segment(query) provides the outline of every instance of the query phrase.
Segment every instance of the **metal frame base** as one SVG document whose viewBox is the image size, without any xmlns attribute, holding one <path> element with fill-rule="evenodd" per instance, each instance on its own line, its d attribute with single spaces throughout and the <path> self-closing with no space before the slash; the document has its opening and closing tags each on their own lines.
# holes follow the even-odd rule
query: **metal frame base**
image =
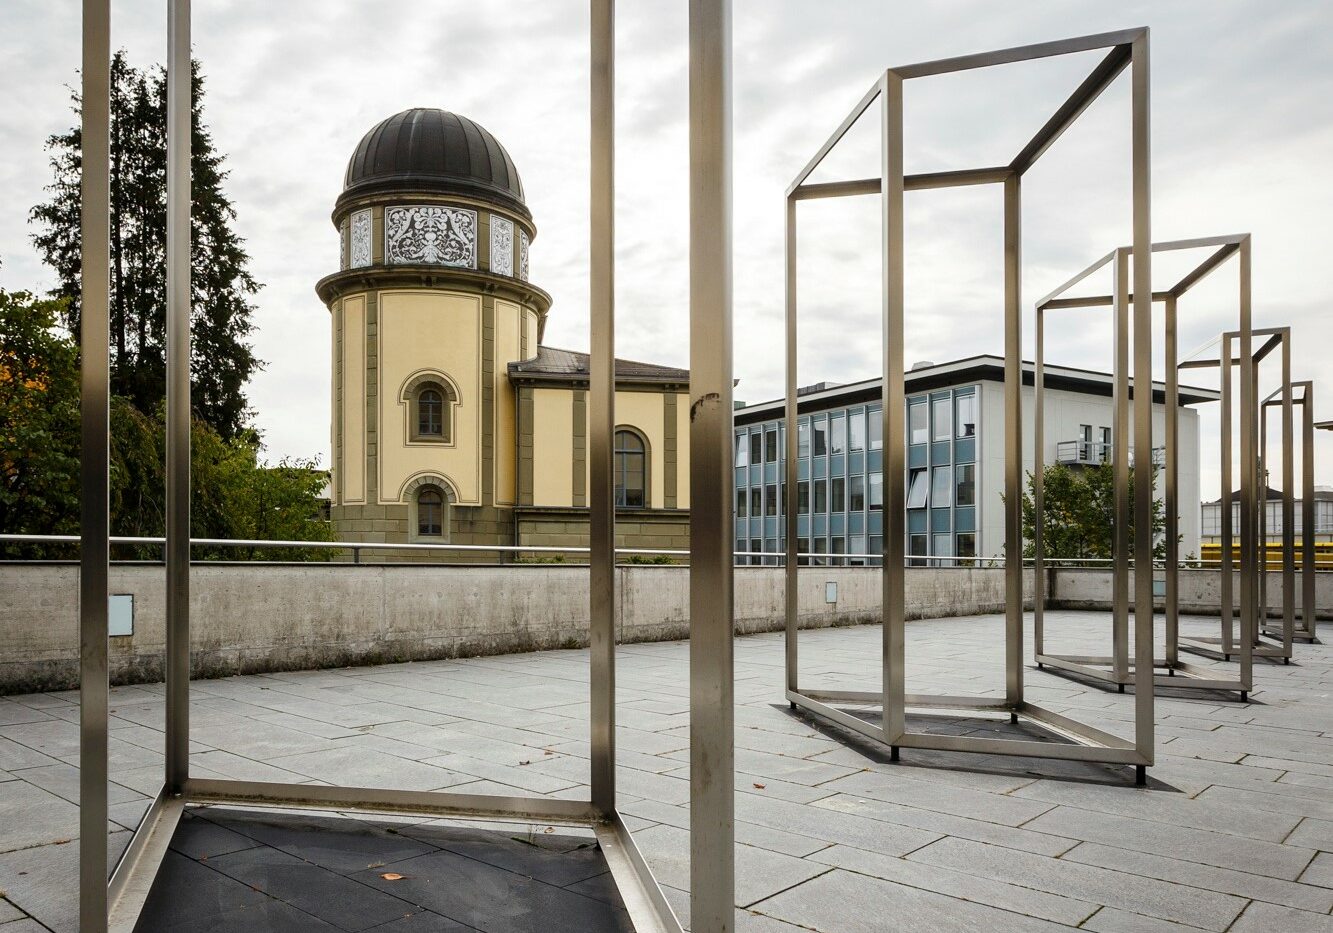
<svg viewBox="0 0 1333 933">
<path fill-rule="evenodd" d="M 1239 649 L 1228 650 L 1221 636 L 1194 636 L 1187 638 L 1179 638 L 1178 645 L 1181 650 L 1209 657 L 1220 657 L 1229 662 L 1234 654 L 1239 654 Z M 1281 659 L 1284 664 L 1289 663 L 1291 658 L 1283 646 L 1256 641 L 1251 650 L 1252 658 Z"/>
<path fill-rule="evenodd" d="M 950 695 L 908 694 L 905 698 L 905 711 L 942 710 L 976 713 L 1008 714 L 1012 723 L 1025 719 L 1069 740 L 1072 744 L 925 733 L 905 730 L 892 736 L 883 727 L 870 723 L 832 705 L 838 703 L 882 704 L 882 693 L 851 691 L 801 691 L 788 689 L 785 696 L 793 706 L 889 747 L 893 761 L 898 761 L 898 749 L 910 748 L 969 753 L 994 754 L 1136 766 L 1136 784 L 1146 782 L 1146 768 L 1152 764 L 1151 758 L 1138 752 L 1133 742 L 1077 721 L 1027 701 L 1012 703 L 1002 698 Z"/>
<path fill-rule="evenodd" d="M 188 806 L 218 804 L 356 813 L 399 814 L 405 816 L 543 823 L 592 829 L 635 930 L 639 933 L 680 933 L 680 926 L 618 811 L 600 814 L 589 801 L 479 795 L 242 781 L 189 779 L 184 794 L 173 797 L 161 792 L 139 825 L 110 882 L 109 933 L 132 933 L 181 817 Z"/>
<path fill-rule="evenodd" d="M 1249 687 L 1238 678 L 1221 678 L 1211 669 L 1164 658 L 1153 658 L 1154 686 L 1181 689 L 1238 692 L 1240 702 L 1248 702 Z M 1117 673 L 1114 656 L 1040 654 L 1035 656 L 1036 667 L 1060 676 L 1071 673 L 1118 687 L 1118 692 L 1123 693 L 1125 686 L 1134 686 L 1134 662 L 1130 661 L 1127 669 Z M 1158 668 L 1165 673 L 1157 673 Z"/>
</svg>

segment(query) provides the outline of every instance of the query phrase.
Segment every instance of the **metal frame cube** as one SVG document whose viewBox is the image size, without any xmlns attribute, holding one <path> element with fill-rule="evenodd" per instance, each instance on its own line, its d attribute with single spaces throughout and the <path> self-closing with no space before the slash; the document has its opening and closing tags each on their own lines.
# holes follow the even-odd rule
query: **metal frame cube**
<svg viewBox="0 0 1333 933">
<path fill-rule="evenodd" d="M 1111 307 L 1116 317 L 1115 402 L 1115 471 L 1127 470 L 1121 454 L 1122 420 L 1129 414 L 1120 399 L 1130 391 L 1122 360 L 1129 294 L 1128 268 L 1134 250 L 1123 246 L 1101 258 L 1037 302 L 1033 448 L 1034 501 L 1037 518 L 1034 536 L 1034 650 L 1036 665 L 1060 673 L 1072 673 L 1117 686 L 1120 691 L 1134 682 L 1134 664 L 1129 657 L 1129 581 L 1128 534 L 1118 526 L 1113 571 L 1112 656 L 1051 654 L 1045 651 L 1044 613 L 1046 584 L 1042 498 L 1044 485 L 1044 341 L 1046 312 L 1053 310 Z M 1239 677 L 1220 677 L 1215 670 L 1179 661 L 1179 401 L 1177 305 L 1180 299 L 1233 256 L 1237 258 L 1239 275 L 1237 336 L 1243 347 L 1248 346 L 1251 332 L 1251 239 L 1248 233 L 1153 243 L 1152 253 L 1207 249 L 1208 254 L 1169 288 L 1153 292 L 1152 301 L 1164 304 L 1165 402 L 1165 641 L 1163 657 L 1153 657 L 1155 686 L 1189 689 L 1235 691 L 1244 702 L 1252 688 L 1252 663 L 1248 652 L 1241 652 Z M 1068 292 L 1108 265 L 1113 268 L 1113 290 L 1090 296 L 1067 297 Z M 1255 474 L 1242 470 L 1242 499 L 1254 495 Z M 1223 393 L 1223 435 L 1228 437 L 1230 396 Z M 1242 423 L 1242 447 L 1252 444 L 1252 427 Z M 1224 452 L 1224 473 L 1229 471 L 1229 446 Z M 1229 570 L 1224 589 L 1229 593 Z"/>
<path fill-rule="evenodd" d="M 168 327 L 166 588 L 167 608 L 165 764 L 163 785 L 113 872 L 106 851 L 108 796 L 108 377 L 110 0 L 83 0 L 82 135 L 82 495 L 80 581 L 81 741 L 79 879 L 79 933 L 132 932 L 179 820 L 187 804 L 222 803 L 584 825 L 593 829 L 637 931 L 677 933 L 682 929 L 615 807 L 615 512 L 611 459 L 614 418 L 614 0 L 591 0 L 591 100 L 590 647 L 591 793 L 588 801 L 204 779 L 189 773 L 190 375 L 190 1 L 168 3 L 167 262 Z M 731 473 L 730 102 L 730 1 L 701 0 L 690 7 L 692 478 L 700 518 L 693 525 L 691 548 L 691 810 L 698 833 L 691 833 L 694 928 L 729 929 L 734 920 L 733 824 L 732 538 L 729 509 Z"/>
<path fill-rule="evenodd" d="M 794 706 L 888 746 L 895 761 L 901 747 L 1129 764 L 1142 783 L 1153 760 L 1153 701 L 1151 651 L 1151 564 L 1136 567 L 1140 662 L 1137 669 L 1134 738 L 1125 739 L 1032 704 L 1023 695 L 1023 579 L 1021 511 L 1022 471 L 1021 364 L 1021 183 L 1023 176 L 1092 103 L 1128 67 L 1131 89 L 1133 244 L 1139 255 L 1150 256 L 1150 177 L 1148 29 L 1138 28 L 888 69 L 866 93 L 798 175 L 786 193 L 786 623 L 786 698 Z M 904 314 L 904 193 L 909 190 L 991 184 L 1002 186 L 1004 202 L 1005 413 L 1006 681 L 1004 697 L 908 695 L 905 690 L 905 507 L 903 483 L 905 456 L 903 332 Z M 879 194 L 883 232 L 883 409 L 885 517 L 883 580 L 883 676 L 881 692 L 817 691 L 799 687 L 797 616 L 798 573 L 796 497 L 797 348 L 796 204 L 801 200 Z M 910 80 L 1104 49 L 1106 55 L 1008 165 L 915 175 L 904 174 L 904 86 Z M 1072 744 L 934 734 L 910 730 L 905 720 L 908 707 L 1023 717 L 1070 740 Z M 877 102 L 882 143 L 879 177 L 807 184 L 807 179 L 855 122 Z M 1134 372 L 1140 383 L 1151 379 L 1150 260 L 1134 266 Z M 1151 470 L 1150 395 L 1135 399 L 1136 464 L 1142 474 Z M 1149 552 L 1151 490 L 1143 486 L 1135 494 L 1139 552 Z M 833 705 L 838 703 L 881 704 L 882 722 L 873 725 Z"/>
</svg>

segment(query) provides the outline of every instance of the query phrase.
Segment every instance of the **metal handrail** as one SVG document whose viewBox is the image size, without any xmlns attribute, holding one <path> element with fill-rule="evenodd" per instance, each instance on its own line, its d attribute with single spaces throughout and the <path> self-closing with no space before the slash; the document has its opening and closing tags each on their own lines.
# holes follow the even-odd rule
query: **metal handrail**
<svg viewBox="0 0 1333 933">
<path fill-rule="evenodd" d="M 358 562 L 360 550 L 444 552 L 461 552 L 587 554 L 590 549 L 586 546 L 532 545 L 478 545 L 410 542 L 406 543 L 245 539 L 192 538 L 191 545 L 201 547 L 275 549 L 304 548 L 351 551 Z M 973 557 L 918 554 L 904 557 L 910 567 L 912 561 L 947 562 L 955 566 L 968 562 L 969 566 L 1005 566 L 1005 557 Z M 42 544 L 80 544 L 81 538 L 77 535 L 0 534 L 0 542 Z M 883 553 L 830 553 L 798 552 L 797 559 L 811 558 L 842 563 L 848 560 L 883 560 Z M 615 550 L 620 555 L 688 557 L 690 551 L 683 549 L 621 547 Z M 1093 564 L 1110 564 L 1115 559 L 1083 557 L 1059 558 L 1044 557 L 1043 566 L 1075 566 Z M 112 536 L 109 542 L 114 545 L 162 546 L 166 543 L 164 537 Z M 733 557 L 786 558 L 786 551 L 733 551 Z M 1191 562 L 1181 561 L 1179 566 L 1201 568 L 1218 565 L 1220 561 L 1197 559 Z M 1035 566 L 1035 558 L 1023 558 L 1023 566 Z M 1154 567 L 1165 569 L 1165 561 L 1153 560 Z"/>
</svg>

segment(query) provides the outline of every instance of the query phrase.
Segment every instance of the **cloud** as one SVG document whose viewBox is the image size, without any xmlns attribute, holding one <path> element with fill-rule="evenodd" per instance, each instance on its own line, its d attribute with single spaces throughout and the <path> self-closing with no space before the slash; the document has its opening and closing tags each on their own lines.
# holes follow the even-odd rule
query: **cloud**
<svg viewBox="0 0 1333 933">
<path fill-rule="evenodd" d="M 735 314 L 739 398 L 778 397 L 783 382 L 783 191 L 883 67 L 1145 23 L 1152 27 L 1154 235 L 1159 239 L 1247 230 L 1255 234 L 1255 324 L 1290 323 L 1297 331 L 1293 366 L 1297 375 L 1315 374 L 1330 342 L 1333 295 L 1324 268 L 1333 195 L 1325 170 L 1333 159 L 1333 12 L 1325 4 L 1032 2 L 1018 7 L 975 0 L 914 6 L 861 0 L 736 0 L 734 12 Z M 533 248 L 532 279 L 554 295 L 548 343 L 587 346 L 588 12 L 584 0 L 485 0 L 469 4 L 233 0 L 195 5 L 195 47 L 208 79 L 207 116 L 231 173 L 227 185 L 260 282 L 256 352 L 270 364 L 249 386 L 272 455 L 328 453 L 327 407 L 329 322 L 312 285 L 336 266 L 337 246 L 329 216 L 348 156 L 361 135 L 381 118 L 410 106 L 438 106 L 468 114 L 498 135 L 519 167 L 540 234 Z M 617 26 L 617 351 L 627 357 L 688 364 L 688 175 L 686 3 L 620 4 Z M 65 86 L 78 81 L 78 3 L 13 0 L 0 8 L 0 214 L 0 281 L 7 287 L 49 287 L 52 279 L 31 250 L 26 215 L 49 179 L 42 140 L 72 123 Z M 1001 350 L 999 204 L 993 190 L 917 194 L 909 198 L 907 359 L 943 359 Z M 1025 184 L 1024 295 L 1029 302 L 1128 237 L 1128 99 L 1123 78 L 1060 140 Z M 879 368 L 878 219 L 873 200 L 801 206 L 801 381 L 873 376 Z M 1090 67 L 1090 62 L 1046 61 L 909 87 L 909 168 L 979 165 L 1011 156 Z M 124 0 L 115 4 L 114 41 L 141 63 L 163 60 L 166 30 L 159 0 Z M 1181 346 L 1196 345 L 1234 320 L 1234 281 L 1221 273 L 1191 303 Z M 1104 367 L 1107 351 L 1091 325 L 1065 327 L 1049 348 L 1053 362 Z M 829 165 L 844 177 L 876 172 L 876 128 L 864 120 Z M 1203 463 L 1216 462 L 1216 446 L 1205 414 Z M 1333 436 L 1319 441 L 1323 463 L 1333 463 Z M 1216 492 L 1216 471 L 1204 474 L 1204 495 Z"/>
</svg>

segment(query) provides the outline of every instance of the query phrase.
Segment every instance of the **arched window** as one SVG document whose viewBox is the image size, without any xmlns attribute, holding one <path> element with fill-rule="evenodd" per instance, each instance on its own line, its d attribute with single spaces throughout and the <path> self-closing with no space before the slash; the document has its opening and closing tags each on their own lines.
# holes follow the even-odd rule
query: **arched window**
<svg viewBox="0 0 1333 933">
<path fill-rule="evenodd" d="M 417 405 L 417 434 L 422 437 L 443 438 L 443 415 L 444 411 L 443 396 L 438 389 L 432 387 L 423 389 L 418 396 Z"/>
<path fill-rule="evenodd" d="M 448 444 L 452 443 L 452 428 L 458 397 L 451 383 L 435 374 L 425 373 L 410 379 L 402 391 L 401 399 L 407 406 L 408 442 L 428 442 Z"/>
<path fill-rule="evenodd" d="M 616 506 L 630 508 L 644 508 L 648 506 L 647 487 L 647 449 L 643 437 L 635 431 L 622 429 L 615 432 L 614 467 Z"/>
<path fill-rule="evenodd" d="M 443 537 L 445 524 L 444 513 L 446 501 L 442 491 L 436 486 L 426 485 L 418 491 L 416 503 L 416 529 L 418 537 Z"/>
</svg>

